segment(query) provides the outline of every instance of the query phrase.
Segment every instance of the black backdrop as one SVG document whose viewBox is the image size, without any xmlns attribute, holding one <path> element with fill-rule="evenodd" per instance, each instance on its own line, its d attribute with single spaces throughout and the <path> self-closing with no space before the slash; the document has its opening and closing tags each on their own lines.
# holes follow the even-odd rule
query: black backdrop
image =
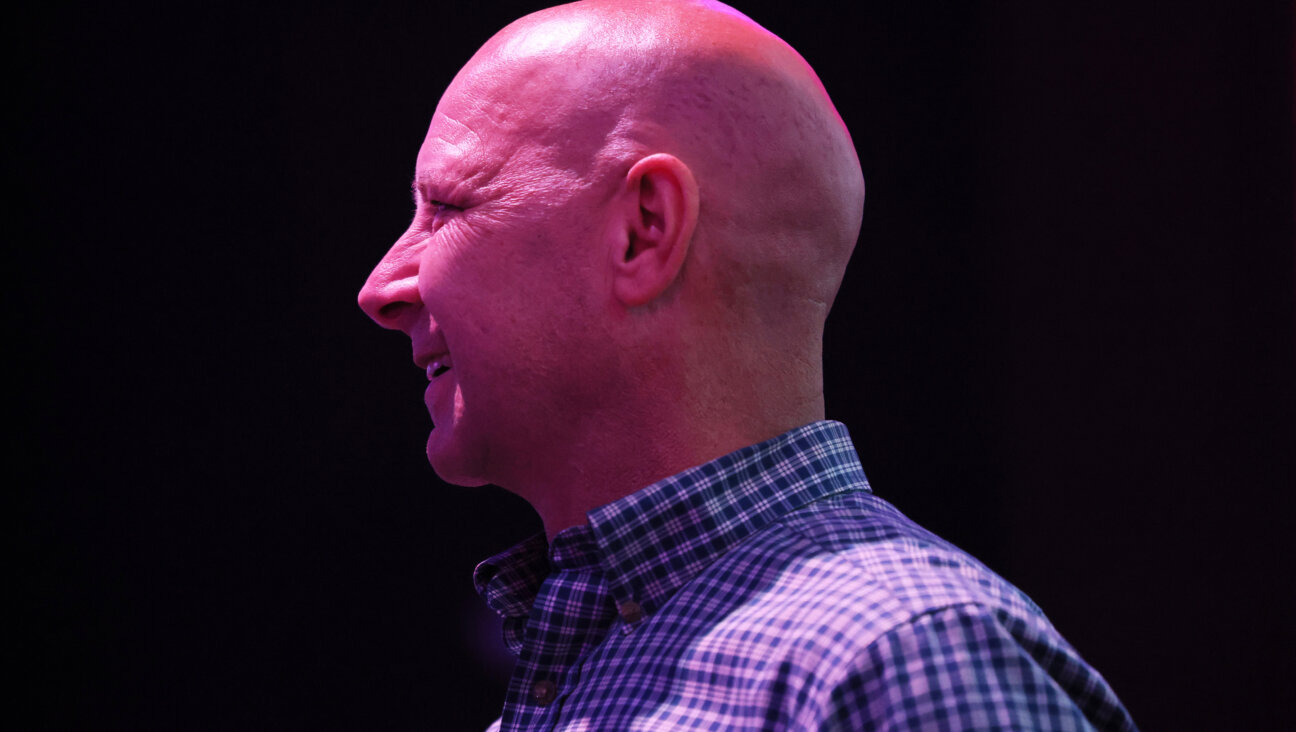
<svg viewBox="0 0 1296 732">
<path fill-rule="evenodd" d="M 6 267 L 11 373 L 9 552 L 22 572 L 11 597 L 22 613 L 7 636 L 26 683 L 14 708 L 37 729 L 475 729 L 490 720 L 501 701 L 501 666 L 468 579 L 473 563 L 539 527 L 523 503 L 500 491 L 441 485 L 421 458 L 428 423 L 405 339 L 374 327 L 353 304 L 365 275 L 407 223 L 410 166 L 439 93 L 477 44 L 537 3 L 294 3 L 277 5 L 58 4 L 6 23 L 11 61 Z M 1293 717 L 1294 292 L 1291 7 L 1281 2 L 1176 4 L 1151 12 L 1126 3 L 869 3 L 844 14 L 824 2 L 738 4 L 794 45 L 815 65 L 853 132 L 870 189 L 861 241 L 829 325 L 826 359 L 829 413 L 850 424 L 876 491 L 1026 589 L 1114 686 L 1146 729 L 1277 729 Z"/>
</svg>

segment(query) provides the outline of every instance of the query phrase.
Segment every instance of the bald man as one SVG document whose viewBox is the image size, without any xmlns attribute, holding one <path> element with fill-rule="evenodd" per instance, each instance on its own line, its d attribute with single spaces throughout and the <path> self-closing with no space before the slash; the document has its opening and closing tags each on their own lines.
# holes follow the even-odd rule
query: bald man
<svg viewBox="0 0 1296 732">
<path fill-rule="evenodd" d="M 415 220 L 372 272 L 358 299 L 374 321 L 410 336 L 415 364 L 427 371 L 426 405 L 433 420 L 426 456 L 441 478 L 460 485 L 497 484 L 525 498 L 541 516 L 545 531 L 477 567 L 477 590 L 504 619 L 505 641 L 518 658 L 498 730 L 828 729 L 1134 729 L 1130 718 L 1104 680 L 1075 653 L 1028 598 L 967 554 L 919 527 L 871 492 L 845 426 L 824 420 L 821 356 L 823 326 L 859 231 L 865 187 L 850 136 L 812 69 L 792 48 L 732 8 L 713 2 L 605 1 L 560 6 L 519 19 L 489 40 L 456 76 L 436 109 L 414 169 Z"/>
</svg>

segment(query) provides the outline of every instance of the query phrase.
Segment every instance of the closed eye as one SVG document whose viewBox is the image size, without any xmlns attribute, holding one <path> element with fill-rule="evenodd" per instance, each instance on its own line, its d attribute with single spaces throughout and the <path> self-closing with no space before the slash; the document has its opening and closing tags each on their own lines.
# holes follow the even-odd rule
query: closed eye
<svg viewBox="0 0 1296 732">
<path fill-rule="evenodd" d="M 423 202 L 421 218 L 426 222 L 425 226 L 431 231 L 435 231 L 445 224 L 455 213 L 463 211 L 460 207 L 433 199 L 428 199 Z"/>
<path fill-rule="evenodd" d="M 425 207 L 435 215 L 463 210 L 459 207 L 438 199 L 429 194 L 434 192 L 426 188 L 416 181 L 411 186 L 411 194 L 416 208 Z"/>
</svg>

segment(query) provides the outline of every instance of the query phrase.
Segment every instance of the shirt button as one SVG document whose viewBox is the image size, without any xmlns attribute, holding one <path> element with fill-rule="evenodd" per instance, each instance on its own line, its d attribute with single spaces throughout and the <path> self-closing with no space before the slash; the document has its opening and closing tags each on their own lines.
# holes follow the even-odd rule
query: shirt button
<svg viewBox="0 0 1296 732">
<path fill-rule="evenodd" d="M 627 623 L 636 623 L 643 618 L 643 609 L 637 602 L 630 600 L 620 604 L 618 609 L 621 616 Z"/>
<path fill-rule="evenodd" d="M 540 705 L 547 705 L 555 699 L 557 694 L 557 688 L 553 681 L 547 680 L 541 680 L 536 683 L 532 689 L 531 695 L 534 701 Z"/>
</svg>

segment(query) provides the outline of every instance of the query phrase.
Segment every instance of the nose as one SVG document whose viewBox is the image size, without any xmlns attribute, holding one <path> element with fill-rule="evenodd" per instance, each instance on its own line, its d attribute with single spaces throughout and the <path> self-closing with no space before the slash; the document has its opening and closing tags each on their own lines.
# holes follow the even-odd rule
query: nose
<svg viewBox="0 0 1296 732">
<path fill-rule="evenodd" d="M 408 331 L 413 317 L 422 304 L 418 289 L 419 249 L 402 237 L 382 259 L 371 273 L 359 293 L 358 304 L 371 319 L 384 328 Z"/>
</svg>

